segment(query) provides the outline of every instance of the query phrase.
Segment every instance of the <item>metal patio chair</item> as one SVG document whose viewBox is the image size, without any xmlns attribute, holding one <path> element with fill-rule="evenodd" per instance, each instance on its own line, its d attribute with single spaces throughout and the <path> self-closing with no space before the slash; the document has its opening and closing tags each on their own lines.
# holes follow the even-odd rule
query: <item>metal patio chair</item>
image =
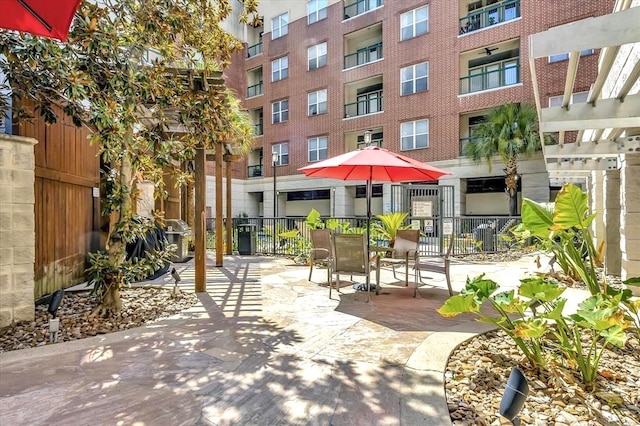
<svg viewBox="0 0 640 426">
<path fill-rule="evenodd" d="M 347 274 L 353 276 L 364 276 L 366 280 L 365 286 L 367 293 L 367 301 L 370 301 L 371 282 L 370 275 L 372 271 L 376 270 L 376 278 L 375 285 L 377 290 L 379 287 L 379 269 L 376 268 L 376 259 L 371 259 L 367 249 L 366 235 L 362 234 L 348 234 L 336 233 L 332 235 L 333 247 L 333 272 L 336 276 L 336 288 L 339 293 L 340 278 L 340 274 Z M 331 296 L 331 284 L 330 286 L 330 298 Z"/>
<path fill-rule="evenodd" d="M 309 281 L 312 281 L 312 274 L 314 266 L 319 267 L 327 268 L 327 281 L 329 285 L 331 285 L 332 265 L 333 261 L 332 257 L 333 253 L 331 239 L 331 231 L 327 229 L 317 229 L 315 230 L 311 230 L 310 233 L 312 247 L 310 251 L 310 257 L 309 261 L 310 265 L 309 276 Z"/>
<path fill-rule="evenodd" d="M 392 251 L 390 251 L 390 257 L 382 257 L 380 260 L 380 264 L 385 267 L 390 266 L 393 272 L 394 278 L 397 279 L 396 272 L 396 266 L 405 266 L 405 285 L 408 286 L 409 268 L 410 264 L 417 261 L 419 254 L 420 230 L 416 229 L 407 229 L 405 230 L 398 230 L 396 233 L 396 237 Z"/>
</svg>

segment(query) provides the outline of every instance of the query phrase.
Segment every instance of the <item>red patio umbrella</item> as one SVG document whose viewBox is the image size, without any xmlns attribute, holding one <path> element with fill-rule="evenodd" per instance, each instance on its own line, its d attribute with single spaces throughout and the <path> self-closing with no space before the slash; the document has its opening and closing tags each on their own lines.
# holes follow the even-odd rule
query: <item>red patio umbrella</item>
<svg viewBox="0 0 640 426">
<path fill-rule="evenodd" d="M 71 23 L 73 19 L 74 15 L 82 0 L 0 0 L 0 28 L 14 30 L 66 41 Z"/>
<path fill-rule="evenodd" d="M 398 182 L 421 181 L 433 181 L 452 173 L 376 146 L 368 146 L 363 148 L 333 157 L 323 161 L 297 169 L 309 177 L 333 178 L 343 180 L 359 180 L 366 181 L 367 215 L 367 235 L 370 235 L 372 181 Z M 369 244 L 369 237 L 366 238 Z"/>
</svg>

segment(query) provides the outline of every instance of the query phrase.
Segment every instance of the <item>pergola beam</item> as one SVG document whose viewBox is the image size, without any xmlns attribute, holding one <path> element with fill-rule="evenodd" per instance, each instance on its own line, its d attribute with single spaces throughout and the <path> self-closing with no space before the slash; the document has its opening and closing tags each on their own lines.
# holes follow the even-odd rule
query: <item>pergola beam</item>
<svg viewBox="0 0 640 426">
<path fill-rule="evenodd" d="M 640 117 L 638 113 L 640 109 L 640 94 L 628 96 L 624 102 L 617 99 L 599 99 L 597 108 L 589 103 L 583 103 L 573 104 L 569 110 L 559 107 L 542 108 L 540 115 L 540 131 L 545 132 L 554 132 L 572 130 L 577 130 L 636 127 L 640 127 Z"/>
<path fill-rule="evenodd" d="M 562 145 L 552 145 L 546 146 L 544 156 L 548 158 L 579 158 L 602 157 L 616 157 L 622 154 L 640 152 L 640 137 L 636 138 L 623 138 L 613 141 L 606 139 L 595 142 L 569 143 Z"/>
<path fill-rule="evenodd" d="M 601 159 L 587 159 L 578 161 L 558 162 L 547 162 L 547 169 L 550 175 L 554 175 L 560 173 L 569 174 L 584 175 L 596 170 L 614 170 L 618 169 L 617 159 L 613 158 L 605 158 Z"/>
<path fill-rule="evenodd" d="M 640 7 L 634 7 L 622 11 L 597 17 L 589 18 L 559 26 L 540 33 L 531 35 L 529 41 L 529 47 L 530 57 L 537 58 L 576 51 L 580 52 L 584 50 L 602 48 L 609 46 L 618 45 L 640 41 Z"/>
</svg>

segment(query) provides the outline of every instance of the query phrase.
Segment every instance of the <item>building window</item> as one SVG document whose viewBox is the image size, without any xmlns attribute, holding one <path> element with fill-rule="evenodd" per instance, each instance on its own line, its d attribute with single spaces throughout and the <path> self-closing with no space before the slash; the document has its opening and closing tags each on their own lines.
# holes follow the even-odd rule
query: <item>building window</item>
<svg viewBox="0 0 640 426">
<path fill-rule="evenodd" d="M 401 150 L 403 151 L 429 147 L 429 119 L 416 120 L 418 121 L 406 122 L 401 124 Z"/>
<path fill-rule="evenodd" d="M 308 48 L 308 69 L 311 70 L 325 66 L 326 66 L 327 62 L 327 44 L 328 43 L 324 42 L 317 45 Z"/>
<path fill-rule="evenodd" d="M 317 190 L 297 191 L 291 191 L 286 193 L 287 201 L 300 201 L 323 200 L 330 200 L 330 190 L 326 189 L 321 190 Z"/>
<path fill-rule="evenodd" d="M 323 160 L 327 158 L 327 137 L 325 136 L 308 139 L 308 161 L 311 162 L 319 161 Z"/>
<path fill-rule="evenodd" d="M 288 159 L 288 143 L 284 142 L 286 143 L 282 143 L 274 144 L 272 147 L 272 152 L 277 152 L 278 154 L 278 160 L 276 164 L 276 166 L 280 166 L 289 164 Z"/>
<path fill-rule="evenodd" d="M 569 104 L 583 103 L 587 101 L 589 91 L 584 92 L 572 93 Z M 549 98 L 549 107 L 556 107 L 562 105 L 563 95 L 555 96 Z"/>
<path fill-rule="evenodd" d="M 569 53 L 561 53 L 563 54 L 552 55 L 548 57 L 548 62 L 551 63 L 557 62 L 570 59 L 569 58 Z M 590 55 L 595 53 L 595 49 L 588 49 L 580 52 L 580 56 L 585 56 Z"/>
<path fill-rule="evenodd" d="M 308 93 L 308 116 L 323 114 L 327 112 L 327 89 L 323 89 L 315 92 Z"/>
<path fill-rule="evenodd" d="M 288 121 L 288 98 L 283 100 L 277 101 L 272 103 L 272 124 L 275 124 Z"/>
<path fill-rule="evenodd" d="M 272 18 L 272 40 L 283 36 L 288 33 L 288 26 L 289 16 L 288 12 Z"/>
<path fill-rule="evenodd" d="M 311 0 L 307 2 L 307 17 L 309 25 L 319 21 L 323 19 L 327 18 L 327 0 Z"/>
<path fill-rule="evenodd" d="M 382 131 L 377 133 L 372 133 L 371 138 L 370 146 L 375 146 L 382 147 L 383 141 L 383 135 Z M 357 150 L 366 146 L 366 144 L 364 140 L 364 135 L 361 135 L 357 137 Z"/>
<path fill-rule="evenodd" d="M 407 12 L 401 15 L 401 40 L 406 40 L 427 33 L 428 29 L 428 7 L 426 5 Z"/>
<path fill-rule="evenodd" d="M 373 185 L 372 186 L 372 195 L 371 193 L 372 198 L 378 198 L 383 197 L 383 185 L 381 184 L 375 184 Z M 366 185 L 359 185 L 357 186 L 356 187 L 356 198 L 366 198 Z"/>
<path fill-rule="evenodd" d="M 401 95 L 407 95 L 429 90 L 428 89 L 428 75 L 429 69 L 428 62 L 417 64 L 410 66 L 401 69 Z"/>
<path fill-rule="evenodd" d="M 288 77 L 288 55 L 283 57 L 279 58 L 272 61 L 272 82 L 278 81 Z"/>
</svg>

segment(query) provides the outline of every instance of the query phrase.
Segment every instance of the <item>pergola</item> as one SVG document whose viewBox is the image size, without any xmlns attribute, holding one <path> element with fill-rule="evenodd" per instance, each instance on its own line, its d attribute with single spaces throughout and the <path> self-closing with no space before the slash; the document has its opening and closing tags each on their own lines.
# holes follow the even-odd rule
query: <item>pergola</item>
<svg viewBox="0 0 640 426">
<path fill-rule="evenodd" d="M 577 21 L 529 36 L 529 61 L 541 133 L 557 133 L 557 145 L 543 146 L 543 152 L 551 183 L 557 185 L 567 182 L 581 182 L 589 192 L 592 210 L 599 214 L 594 231 L 596 238 L 606 243 L 607 267 L 612 274 L 621 271 L 622 276 L 640 276 L 640 254 L 640 234 L 633 227 L 640 222 L 640 193 L 636 189 L 640 184 L 640 0 L 618 0 L 611 14 Z M 549 107 L 543 103 L 537 80 L 545 77 L 538 72 L 549 56 L 568 53 L 566 76 L 561 105 Z M 600 48 L 598 75 L 592 83 L 585 102 L 571 103 L 581 51 Z"/>
</svg>

